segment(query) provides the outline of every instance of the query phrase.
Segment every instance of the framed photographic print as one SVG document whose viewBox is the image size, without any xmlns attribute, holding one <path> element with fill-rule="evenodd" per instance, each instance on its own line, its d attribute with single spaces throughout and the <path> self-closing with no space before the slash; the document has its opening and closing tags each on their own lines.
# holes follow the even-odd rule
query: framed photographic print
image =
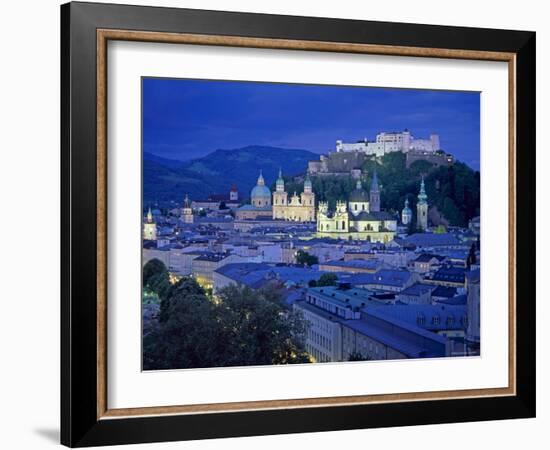
<svg viewBox="0 0 550 450">
<path fill-rule="evenodd" d="M 69 2 L 61 7 L 62 99 L 62 380 L 62 444 L 85 446 L 533 417 L 535 413 L 535 150 L 535 33 L 529 32 Z"/>
</svg>

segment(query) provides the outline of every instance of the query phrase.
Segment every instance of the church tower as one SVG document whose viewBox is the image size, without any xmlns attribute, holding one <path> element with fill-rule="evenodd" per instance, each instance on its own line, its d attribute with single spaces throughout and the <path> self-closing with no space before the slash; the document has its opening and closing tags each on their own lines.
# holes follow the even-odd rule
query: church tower
<svg viewBox="0 0 550 450">
<path fill-rule="evenodd" d="M 157 229 L 156 224 L 154 221 L 152 213 L 151 208 L 149 208 L 144 225 L 143 232 L 143 239 L 148 240 L 157 240 Z"/>
<path fill-rule="evenodd" d="M 370 190 L 370 212 L 380 212 L 380 192 L 378 184 L 376 169 L 373 174 L 373 177 Z"/>
<path fill-rule="evenodd" d="M 285 191 L 285 187 L 281 169 L 280 168 L 278 177 L 276 181 L 276 189 L 273 195 L 273 219 L 285 219 L 285 209 L 288 203 L 288 195 Z"/>
<path fill-rule="evenodd" d="M 356 185 L 356 189 L 351 192 L 349 199 L 349 206 L 351 214 L 355 216 L 359 215 L 362 212 L 370 212 L 369 194 L 362 188 L 362 184 L 360 180 L 357 180 Z"/>
<path fill-rule="evenodd" d="M 349 216 L 347 208 L 347 205 L 345 201 L 336 201 L 336 209 L 333 216 L 334 230 L 338 232 L 349 232 Z"/>
<path fill-rule="evenodd" d="M 418 195 L 417 210 L 417 228 L 426 231 L 428 227 L 428 207 L 427 196 L 425 190 L 424 178 L 422 177 L 420 192 Z"/>
<path fill-rule="evenodd" d="M 403 224 L 406 225 L 410 224 L 412 220 L 412 211 L 409 207 L 409 202 L 406 198 L 404 207 L 401 215 Z"/>
<path fill-rule="evenodd" d="M 192 223 L 194 222 L 194 218 L 190 200 L 189 199 L 187 194 L 186 194 L 183 206 L 182 212 L 183 222 L 186 223 Z"/>
<path fill-rule="evenodd" d="M 304 190 L 301 196 L 301 203 L 303 211 L 302 216 L 302 221 L 306 221 L 311 222 L 315 221 L 315 195 L 312 189 L 312 182 L 309 175 L 309 171 L 308 170 L 304 184 Z"/>
<path fill-rule="evenodd" d="M 233 184 L 230 191 L 229 198 L 230 201 L 234 202 L 238 201 L 238 191 L 236 185 Z"/>
</svg>

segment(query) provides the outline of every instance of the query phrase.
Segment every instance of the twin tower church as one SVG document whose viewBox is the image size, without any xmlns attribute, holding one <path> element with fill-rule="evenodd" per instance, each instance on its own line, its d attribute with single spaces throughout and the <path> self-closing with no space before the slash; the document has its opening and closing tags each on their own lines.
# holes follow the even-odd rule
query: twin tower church
<svg viewBox="0 0 550 450">
<path fill-rule="evenodd" d="M 361 239 L 377 242 L 388 242 L 392 240 L 397 230 L 398 219 L 386 211 L 381 210 L 380 190 L 376 173 L 374 172 L 369 193 L 364 189 L 360 180 L 356 182 L 356 187 L 351 193 L 347 201 L 341 200 L 337 201 L 335 210 L 329 211 L 328 202 L 320 201 L 316 212 L 315 196 L 309 174 L 306 175 L 303 191 L 299 196 L 295 191 L 290 197 L 286 190 L 281 171 L 280 171 L 273 194 L 266 185 L 262 174 L 259 175 L 256 186 L 251 191 L 251 203 L 240 207 L 236 213 L 237 220 L 264 220 L 268 219 L 301 222 L 317 222 L 317 234 L 322 237 Z M 417 210 L 418 228 L 427 229 L 427 218 L 428 206 L 423 179 L 418 197 Z M 406 200 L 401 216 L 402 225 L 409 225 L 412 220 L 412 213 Z"/>
</svg>

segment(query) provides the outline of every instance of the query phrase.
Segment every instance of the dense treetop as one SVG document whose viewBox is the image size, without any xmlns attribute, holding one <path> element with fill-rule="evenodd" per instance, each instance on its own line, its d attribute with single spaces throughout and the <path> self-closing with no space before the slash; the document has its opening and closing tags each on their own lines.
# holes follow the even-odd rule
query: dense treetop
<svg viewBox="0 0 550 450">
<path fill-rule="evenodd" d="M 449 167 L 437 167 L 426 161 L 416 161 L 407 169 L 406 164 L 406 155 L 399 152 L 387 154 L 380 158 L 373 158 L 364 162 L 362 169 L 368 175 L 363 178 L 363 188 L 369 191 L 373 173 L 376 169 L 381 191 L 381 207 L 397 215 L 402 209 L 407 198 L 414 215 L 416 211 L 416 203 L 421 178 L 424 176 L 427 196 L 430 207 L 436 207 L 438 212 L 453 226 L 466 226 L 469 219 L 479 215 L 480 195 L 480 174 L 461 162 L 457 162 Z M 337 200 L 347 200 L 351 192 L 355 189 L 356 181 L 349 176 L 319 176 L 312 177 L 313 187 L 317 201 L 328 201 L 330 210 L 334 208 Z M 288 193 L 303 192 L 303 181 L 299 178 L 289 178 L 285 186 Z"/>
<path fill-rule="evenodd" d="M 305 350 L 304 341 L 307 324 L 300 313 L 284 307 L 280 294 L 274 289 L 254 291 L 249 288 L 231 285 L 217 292 L 215 296 L 209 295 L 193 278 L 185 277 L 167 288 L 164 282 L 168 271 L 152 259 L 144 268 L 148 279 L 144 283 L 146 289 L 156 292 L 161 299 L 160 314 L 155 326 L 149 326 L 143 340 L 143 365 L 145 370 L 187 368 L 306 363 L 310 360 Z"/>
</svg>

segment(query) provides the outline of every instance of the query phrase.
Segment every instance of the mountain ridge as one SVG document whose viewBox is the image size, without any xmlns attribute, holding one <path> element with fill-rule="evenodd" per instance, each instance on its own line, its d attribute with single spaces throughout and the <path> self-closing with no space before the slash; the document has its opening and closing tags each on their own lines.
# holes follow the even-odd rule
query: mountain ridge
<svg viewBox="0 0 550 450">
<path fill-rule="evenodd" d="M 173 165 L 174 160 L 169 160 L 150 153 L 144 154 L 143 165 L 143 197 L 145 203 L 173 201 L 181 201 L 186 194 L 193 199 L 204 199 L 213 194 L 228 192 L 233 184 L 237 186 L 241 200 L 247 198 L 261 170 L 268 186 L 275 181 L 280 167 L 285 175 L 291 176 L 306 172 L 308 161 L 318 158 L 318 154 L 302 149 L 291 149 L 269 146 L 252 145 L 235 149 L 217 149 L 205 156 L 187 161 L 181 161 L 181 165 Z"/>
</svg>

